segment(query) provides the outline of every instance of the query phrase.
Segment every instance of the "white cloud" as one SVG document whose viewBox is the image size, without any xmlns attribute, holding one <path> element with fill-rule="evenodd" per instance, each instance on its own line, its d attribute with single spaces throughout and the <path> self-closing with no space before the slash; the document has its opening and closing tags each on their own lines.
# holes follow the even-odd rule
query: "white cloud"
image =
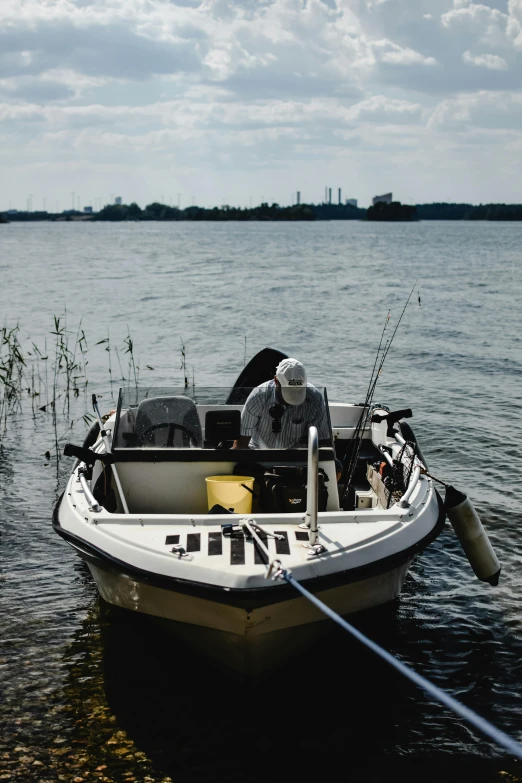
<svg viewBox="0 0 522 783">
<path fill-rule="evenodd" d="M 472 94 L 466 94 L 453 98 L 443 100 L 435 109 L 429 121 L 429 127 L 436 130 L 463 132 L 480 128 L 484 129 L 510 131 L 519 134 L 522 128 L 522 93 L 480 91 Z"/>
<path fill-rule="evenodd" d="M 509 0 L 509 4 L 508 7 L 509 11 L 508 34 L 513 41 L 514 45 L 518 50 L 522 49 L 522 0 Z"/>
<path fill-rule="evenodd" d="M 463 7 L 458 7 L 442 15 L 441 20 L 443 26 L 454 34 L 457 33 L 465 38 L 474 40 L 475 42 L 489 47 L 506 46 L 508 42 L 507 33 L 509 21 L 509 15 L 483 4 L 471 3 Z"/>
<path fill-rule="evenodd" d="M 347 112 L 347 118 L 354 121 L 359 122 L 397 123 L 398 124 L 418 122 L 423 114 L 423 109 L 421 105 L 417 103 L 413 103 L 405 100 L 393 99 L 381 95 L 372 97 L 352 106 Z"/>
<path fill-rule="evenodd" d="M 402 47 L 388 40 L 385 39 L 371 42 L 371 46 L 377 58 L 385 63 L 404 66 L 415 65 L 432 66 L 437 64 L 437 60 L 430 56 L 427 57 L 412 48 Z"/>
<path fill-rule="evenodd" d="M 484 67 L 491 70 L 507 70 L 508 65 L 505 59 L 497 55 L 491 54 L 487 54 L 472 55 L 470 51 L 465 51 L 462 56 L 463 62 L 469 65 L 480 67 Z"/>
</svg>

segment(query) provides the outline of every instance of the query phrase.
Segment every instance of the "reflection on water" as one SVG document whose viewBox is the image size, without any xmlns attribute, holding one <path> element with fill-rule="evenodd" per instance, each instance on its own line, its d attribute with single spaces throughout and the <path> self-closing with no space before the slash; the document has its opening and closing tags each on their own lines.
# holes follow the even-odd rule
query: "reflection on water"
<svg viewBox="0 0 522 783">
<path fill-rule="evenodd" d="M 400 774 L 404 780 L 417 781 L 421 756 L 423 780 L 438 781 L 443 773 L 451 780 L 496 780 L 498 771 L 515 773 L 514 767 L 463 726 L 342 632 L 333 629 L 321 643 L 262 679 L 252 680 L 227 673 L 173 638 L 163 623 L 96 602 L 64 654 L 67 676 L 63 690 L 67 706 L 58 713 L 62 726 L 50 752 L 52 768 L 79 771 L 80 776 L 98 770 L 107 780 L 118 779 L 122 771 L 139 779 L 170 777 L 173 781 L 246 780 L 260 782 L 277 775 L 325 775 L 334 763 L 341 764 L 343 775 L 375 781 Z M 437 678 L 447 685 L 449 665 L 455 691 L 465 693 L 478 672 L 488 672 L 494 659 L 488 649 L 492 634 L 476 635 L 463 668 L 450 639 L 440 639 L 439 629 L 426 627 L 407 612 L 401 614 L 395 605 L 357 618 L 357 626 L 405 660 L 411 660 L 411 649 L 423 644 L 415 665 L 423 673 L 445 672 Z M 489 678 L 472 694 L 483 710 L 492 697 Z"/>
<path fill-rule="evenodd" d="M 339 629 L 333 627 L 318 643 L 265 676 L 254 680 L 228 672 L 174 638 L 163 621 L 112 608 L 95 597 L 60 655 L 58 684 L 45 671 L 33 686 L 38 698 L 31 702 L 25 689 L 22 703 L 11 703 L 0 748 L 2 774 L 17 780 L 36 780 L 169 781 L 247 780 L 257 783 L 279 775 L 328 775 L 334 763 L 340 774 L 359 780 L 379 781 L 400 775 L 404 781 L 438 780 L 515 781 L 522 770 L 387 666 Z M 404 601 L 354 618 L 357 627 L 404 660 L 494 721 L 499 718 L 495 705 L 498 683 L 503 681 L 502 658 L 496 652 L 505 644 L 497 629 L 477 626 L 460 633 L 440 622 L 439 612 L 419 618 L 415 605 L 426 586 L 422 567 L 408 582 Z M 88 570 L 79 562 L 75 567 L 78 579 L 89 583 Z"/>
</svg>

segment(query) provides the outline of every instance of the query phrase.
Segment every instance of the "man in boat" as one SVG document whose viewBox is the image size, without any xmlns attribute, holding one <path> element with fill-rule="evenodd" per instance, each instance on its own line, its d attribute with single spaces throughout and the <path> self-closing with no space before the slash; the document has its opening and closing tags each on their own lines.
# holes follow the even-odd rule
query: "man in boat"
<svg viewBox="0 0 522 783">
<path fill-rule="evenodd" d="M 246 401 L 241 416 L 241 433 L 239 439 L 234 441 L 233 448 L 239 449 L 248 448 L 287 449 L 307 446 L 309 426 L 317 426 L 320 445 L 330 446 L 332 442 L 329 422 L 322 393 L 312 385 L 307 383 L 306 369 L 302 363 L 293 358 L 286 358 L 277 365 L 274 379 L 266 382 L 253 389 Z"/>
</svg>

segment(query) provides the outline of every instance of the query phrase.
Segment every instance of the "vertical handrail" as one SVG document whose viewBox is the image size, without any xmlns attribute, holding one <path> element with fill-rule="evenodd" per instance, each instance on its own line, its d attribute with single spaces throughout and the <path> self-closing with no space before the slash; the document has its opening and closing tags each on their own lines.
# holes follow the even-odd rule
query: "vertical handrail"
<svg viewBox="0 0 522 783">
<path fill-rule="evenodd" d="M 309 529 L 309 540 L 310 546 L 316 546 L 318 538 L 318 478 L 319 456 L 319 447 L 318 430 L 314 425 L 309 428 L 308 446 L 307 496 L 306 524 Z"/>
<path fill-rule="evenodd" d="M 90 509 L 96 513 L 98 513 L 101 511 L 101 507 L 97 500 L 96 500 L 89 487 L 85 475 L 86 467 L 84 463 L 81 463 L 78 468 L 78 473 L 77 473 L 79 481 Z"/>
<path fill-rule="evenodd" d="M 412 495 L 419 481 L 421 473 L 421 465 L 416 465 L 413 471 L 412 477 L 408 486 L 399 503 L 399 507 L 405 508 L 409 507 L 410 503 L 409 502 Z"/>
</svg>

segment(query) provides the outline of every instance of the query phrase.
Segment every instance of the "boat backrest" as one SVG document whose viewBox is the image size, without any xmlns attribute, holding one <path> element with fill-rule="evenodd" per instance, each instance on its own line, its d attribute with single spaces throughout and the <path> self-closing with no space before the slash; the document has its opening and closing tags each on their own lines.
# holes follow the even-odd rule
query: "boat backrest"
<svg viewBox="0 0 522 783">
<path fill-rule="evenodd" d="M 135 427 L 135 434 L 140 444 L 147 445 L 161 446 L 166 444 L 168 438 L 174 438 L 172 445 L 179 445 L 183 447 L 202 447 L 202 435 L 201 426 L 195 402 L 187 396 L 174 396 L 172 397 L 159 397 L 142 400 L 139 405 L 136 412 Z M 172 430 L 169 434 L 169 424 Z M 143 442 L 145 437 L 147 442 Z"/>
</svg>

